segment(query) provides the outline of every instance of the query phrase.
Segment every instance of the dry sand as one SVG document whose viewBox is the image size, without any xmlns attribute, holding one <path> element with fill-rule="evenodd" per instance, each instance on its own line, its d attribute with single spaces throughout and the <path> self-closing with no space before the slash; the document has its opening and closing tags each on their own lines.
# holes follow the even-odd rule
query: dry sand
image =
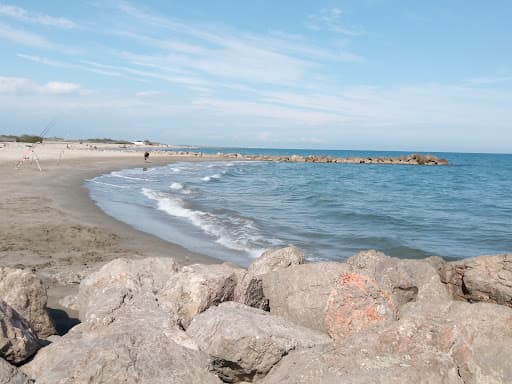
<svg viewBox="0 0 512 384">
<path fill-rule="evenodd" d="M 58 321 L 64 321 L 69 317 L 74 318 L 77 314 L 59 305 L 59 300 L 68 295 L 76 293 L 80 280 L 93 269 L 110 260 L 120 257 L 139 257 L 156 256 L 173 257 L 184 264 L 197 262 L 206 263 L 219 262 L 214 259 L 194 253 L 176 245 L 139 231 L 103 213 L 90 199 L 87 190 L 82 186 L 85 180 L 113 170 L 128 168 L 157 166 L 175 161 L 197 160 L 197 157 L 172 156 L 165 153 L 151 151 L 150 163 L 144 162 L 143 151 L 130 152 L 115 150 L 119 146 L 111 145 L 96 145 L 98 149 L 89 149 L 85 144 L 45 143 L 34 147 L 43 171 L 39 171 L 35 163 L 26 162 L 17 170 L 15 165 L 25 151 L 30 149 L 23 144 L 9 143 L 4 147 L 0 142 L 0 265 L 31 269 L 43 277 L 49 288 L 49 305 Z"/>
</svg>

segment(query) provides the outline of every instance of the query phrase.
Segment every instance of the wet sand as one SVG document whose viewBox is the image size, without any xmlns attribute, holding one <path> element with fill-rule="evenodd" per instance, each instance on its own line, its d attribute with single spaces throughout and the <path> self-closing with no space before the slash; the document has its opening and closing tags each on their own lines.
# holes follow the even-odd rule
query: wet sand
<svg viewBox="0 0 512 384">
<path fill-rule="evenodd" d="M 49 146 L 36 147 L 43 172 L 39 171 L 36 164 L 27 162 L 19 169 L 15 168 L 15 156 L 20 154 L 19 146 L 11 145 L 10 150 L 0 149 L 0 266 L 7 266 L 32 269 L 44 279 L 49 289 L 49 306 L 60 321 L 76 317 L 76 313 L 59 305 L 59 300 L 68 295 L 75 294 L 83 277 L 106 262 L 119 257 L 146 257 L 151 256 L 172 257 L 183 264 L 199 262 L 204 263 L 214 263 L 218 260 L 195 253 L 176 245 L 140 231 L 103 213 L 88 196 L 88 192 L 83 185 L 85 180 L 110 171 L 127 168 L 159 166 L 176 161 L 198 160 L 197 158 L 175 157 L 162 154 L 152 154 L 150 163 L 144 162 L 143 152 L 86 151 L 72 150 L 65 152 L 62 160 L 58 164 L 58 157 L 61 151 Z"/>
</svg>

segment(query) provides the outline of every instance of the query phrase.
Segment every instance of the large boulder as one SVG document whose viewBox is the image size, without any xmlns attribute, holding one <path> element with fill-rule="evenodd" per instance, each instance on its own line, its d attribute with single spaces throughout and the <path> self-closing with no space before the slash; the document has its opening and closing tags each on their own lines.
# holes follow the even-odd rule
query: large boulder
<svg viewBox="0 0 512 384">
<path fill-rule="evenodd" d="M 395 321 L 416 302 L 427 304 L 449 302 L 450 298 L 445 287 L 441 282 L 437 271 L 431 263 L 419 260 L 403 260 L 389 257 L 377 251 L 366 251 L 349 258 L 346 263 L 324 262 L 300 265 L 278 270 L 262 275 L 264 297 L 269 300 L 269 306 L 271 313 L 283 316 L 301 325 L 329 333 L 332 338 L 340 339 L 376 326 L 381 326 L 385 323 Z"/>
<path fill-rule="evenodd" d="M 454 298 L 471 302 L 489 302 L 512 307 L 512 253 L 492 256 L 482 256 L 443 264 L 440 268 L 441 279 L 448 287 Z"/>
<path fill-rule="evenodd" d="M 31 362 L 22 367 L 23 371 L 36 379 L 38 384 L 152 384 L 161 384 L 174 383 L 178 384 L 201 383 L 221 384 L 219 379 L 208 371 L 208 360 L 206 355 L 198 350 L 197 345 L 182 331 L 177 328 L 171 316 L 159 306 L 153 296 L 146 293 L 125 298 L 122 306 L 116 310 L 110 322 L 99 325 L 94 322 L 86 322 L 75 327 L 65 335 L 40 351 Z"/>
<path fill-rule="evenodd" d="M 512 352 L 512 330 L 509 325 L 512 318 L 512 310 L 506 307 L 483 303 L 471 305 L 466 303 L 452 302 L 448 304 L 443 303 L 435 309 L 418 307 L 411 310 L 396 322 L 385 323 L 383 327 L 376 327 L 365 332 L 355 333 L 332 346 L 323 346 L 291 353 L 275 366 L 262 382 L 266 384 L 283 383 L 321 383 L 325 384 L 345 382 L 352 383 L 446 383 L 450 384 L 505 383 L 512 382 L 512 368 L 509 362 L 509 357 Z"/>
<path fill-rule="evenodd" d="M 0 357 L 0 384 L 33 384 L 34 382 L 33 380 L 29 379 L 26 375 L 19 371 L 16 367 L 11 365 L 2 359 Z"/>
<path fill-rule="evenodd" d="M 233 300 L 236 286 L 242 279 L 246 272 L 245 270 L 228 263 L 208 265 L 196 264 L 183 267 L 178 273 L 172 275 L 169 279 L 165 287 L 159 292 L 158 296 L 159 302 L 171 312 L 177 314 L 180 323 L 183 328 L 187 328 L 190 323 L 195 316 L 212 306 L 218 305 L 223 302 Z"/>
<path fill-rule="evenodd" d="M 55 328 L 47 312 L 47 294 L 46 289 L 41 280 L 38 276 L 31 272 L 24 270 L 6 267 L 0 267 L 0 299 L 2 299 L 7 303 L 29 322 L 40 338 L 44 338 L 56 333 Z"/>
<path fill-rule="evenodd" d="M 274 270 L 286 268 L 295 265 L 304 264 L 305 259 L 303 250 L 295 246 L 289 246 L 284 248 L 271 249 L 263 253 L 257 258 L 254 261 L 248 268 L 248 273 L 255 275 L 262 275 L 274 271 Z"/>
<path fill-rule="evenodd" d="M 38 338 L 35 332 L 31 327 L 29 323 L 4 301 L 0 299 L 0 357 L 12 363 L 17 364 L 22 363 L 34 354 L 41 346 Z"/>
<path fill-rule="evenodd" d="M 126 300 L 137 295 L 154 296 L 163 288 L 172 275 L 178 271 L 178 266 L 173 258 L 161 258 L 151 257 L 143 259 L 117 259 L 110 262 L 81 282 L 78 297 L 78 302 L 80 310 L 80 319 L 85 322 L 108 323 L 112 321 L 115 316 L 114 312 L 121 308 Z"/>
<path fill-rule="evenodd" d="M 243 278 L 236 287 L 234 300 L 243 304 L 253 307 L 265 310 L 269 309 L 268 299 L 264 297 L 262 275 L 276 270 L 290 267 L 296 265 L 303 264 L 305 260 L 303 251 L 299 248 L 294 246 L 290 246 L 284 248 L 272 249 L 265 252 L 260 256 L 249 266 L 247 274 Z"/>
<path fill-rule="evenodd" d="M 281 317 L 272 315 L 264 311 L 233 302 L 226 302 L 217 307 L 213 307 L 195 317 L 187 330 L 188 334 L 196 341 L 200 349 L 209 355 L 211 368 L 226 382 L 252 381 L 262 378 L 284 356 L 293 350 L 312 347 L 316 345 L 333 343 L 327 335 L 295 324 Z"/>
<path fill-rule="evenodd" d="M 263 294 L 269 301 L 269 307 L 272 314 L 284 317 L 302 326 L 321 331 L 327 332 L 324 318 L 326 309 L 332 290 L 340 276 L 350 270 L 349 265 L 333 262 L 319 262 L 294 266 L 289 268 L 281 269 L 263 275 Z"/>
</svg>

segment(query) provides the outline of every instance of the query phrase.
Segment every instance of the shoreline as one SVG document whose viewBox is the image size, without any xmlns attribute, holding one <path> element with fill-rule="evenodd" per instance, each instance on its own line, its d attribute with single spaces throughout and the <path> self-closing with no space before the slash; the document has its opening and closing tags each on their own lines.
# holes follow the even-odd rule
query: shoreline
<svg viewBox="0 0 512 384">
<path fill-rule="evenodd" d="M 76 319 L 78 313 L 58 304 L 64 297 L 75 294 L 81 279 L 92 271 L 118 257 L 140 258 L 152 256 L 161 257 L 171 257 L 183 265 L 195 263 L 210 264 L 222 262 L 217 259 L 190 251 L 183 247 L 139 230 L 110 216 L 101 210 L 89 196 L 88 190 L 84 186 L 85 181 L 102 174 L 128 168 L 161 166 L 178 161 L 199 161 L 197 157 L 190 157 L 152 154 L 151 162 L 144 162 L 141 152 L 88 152 L 66 157 L 57 165 L 55 155 L 41 152 L 39 155 L 42 173 L 35 164 L 25 164 L 19 169 L 15 169 L 16 162 L 8 157 L 0 157 L 1 190 L 0 207 L 6 220 L 0 221 L 0 265 L 34 270 L 44 281 L 48 288 L 48 308 L 64 322 Z"/>
</svg>

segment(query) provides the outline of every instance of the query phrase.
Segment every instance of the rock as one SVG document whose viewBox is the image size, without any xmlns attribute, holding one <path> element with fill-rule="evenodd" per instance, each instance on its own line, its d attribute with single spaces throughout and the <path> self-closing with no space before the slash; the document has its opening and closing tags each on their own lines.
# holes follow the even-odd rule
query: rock
<svg viewBox="0 0 512 384">
<path fill-rule="evenodd" d="M 31 362 L 22 367 L 23 371 L 36 379 L 38 384 L 136 384 L 165 384 L 169 383 L 184 384 L 195 383 L 220 384 L 219 379 L 208 371 L 208 361 L 206 355 L 198 350 L 197 345 L 182 331 L 176 328 L 168 314 L 158 306 L 156 300 L 153 306 L 140 305 L 141 296 L 136 296 L 133 302 L 127 303 L 115 312 L 116 316 L 111 323 L 97 327 L 94 323 L 83 323 L 73 328 L 64 336 L 41 350 Z"/>
<path fill-rule="evenodd" d="M 35 332 L 31 327 L 29 323 L 4 301 L 0 299 L 0 357 L 14 364 L 19 364 L 26 360 L 34 354 L 40 346 L 39 340 Z"/>
<path fill-rule="evenodd" d="M 263 293 L 263 284 L 261 275 L 277 270 L 304 263 L 304 253 L 300 248 L 293 246 L 283 248 L 270 250 L 265 252 L 252 263 L 248 268 L 248 272 L 239 283 L 235 290 L 235 296 L 234 300 L 243 304 L 253 307 L 265 310 L 269 310 L 268 302 Z"/>
<path fill-rule="evenodd" d="M 355 333 L 335 345 L 315 347 L 311 349 L 293 352 L 281 360 L 261 382 L 265 384 L 282 383 L 322 383 L 326 384 L 343 382 L 354 383 L 455 383 L 459 384 L 476 383 L 505 383 L 512 382 L 512 368 L 508 361 L 512 348 L 512 330 L 509 325 L 512 318 L 512 309 L 492 304 L 470 304 L 458 302 L 440 305 L 435 312 L 430 308 L 420 308 L 416 311 L 410 311 L 402 318 L 395 322 L 384 323 L 382 327 L 373 328 L 365 332 Z"/>
<path fill-rule="evenodd" d="M 30 379 L 16 368 L 0 358 L 0 384 L 33 384 L 34 381 Z"/>
<path fill-rule="evenodd" d="M 39 277 L 33 273 L 28 271 L 6 267 L 0 267 L 0 299 L 2 299 L 13 308 L 30 323 L 32 327 L 39 337 L 43 338 L 56 333 L 55 328 L 47 312 L 47 294 L 46 289 Z"/>
<path fill-rule="evenodd" d="M 469 259 L 447 263 L 441 267 L 441 280 L 446 283 L 450 292 L 454 298 L 471 302 L 489 302 L 512 307 L 512 253 L 492 256 L 481 256 Z"/>
<path fill-rule="evenodd" d="M 190 323 L 195 316 L 212 306 L 214 306 L 226 301 L 231 301 L 234 297 L 235 288 L 247 271 L 228 263 L 218 264 L 208 265 L 196 264 L 183 267 L 179 272 L 171 276 L 165 287 L 158 295 L 159 302 L 166 307 L 169 311 L 177 314 L 182 327 L 187 328 Z"/>
<path fill-rule="evenodd" d="M 296 349 L 309 348 L 315 345 L 332 343 L 332 341 L 327 335 L 296 325 L 281 317 L 272 315 L 267 312 L 233 302 L 227 302 L 211 308 L 195 317 L 187 330 L 188 334 L 196 341 L 200 349 L 210 355 L 210 367 L 225 382 L 251 381 L 262 378 L 283 356 Z"/>
<path fill-rule="evenodd" d="M 295 246 L 290 246 L 288 247 L 268 250 L 258 257 L 254 261 L 248 268 L 248 273 L 254 275 L 261 275 L 280 269 L 289 267 L 295 265 L 304 264 L 304 254 L 302 250 Z"/>
<path fill-rule="evenodd" d="M 350 265 L 333 262 L 320 262 L 298 265 L 274 271 L 263 275 L 263 294 L 269 301 L 270 312 L 275 315 L 282 316 L 302 326 L 321 331 L 327 332 L 324 317 L 327 304 L 333 288 L 341 275 L 350 271 Z"/>
<path fill-rule="evenodd" d="M 58 303 L 63 307 L 75 311 L 79 311 L 80 309 L 78 297 L 78 295 L 68 295 L 60 299 Z"/>
<path fill-rule="evenodd" d="M 375 279 L 364 274 L 350 272 L 342 274 L 335 284 L 328 299 L 324 315 L 324 321 L 328 334 L 335 339 L 341 339 L 353 333 L 361 332 L 387 321 L 397 320 L 398 316 L 398 312 L 391 293 L 388 290 L 381 288 Z"/>
<path fill-rule="evenodd" d="M 153 257 L 138 260 L 128 259 L 117 259 L 105 265 L 98 271 L 90 275 L 80 283 L 78 298 L 80 309 L 80 320 L 99 323 L 108 323 L 112 321 L 112 314 L 121 307 L 126 300 L 139 294 L 153 296 L 157 294 L 165 285 L 171 276 L 177 272 L 178 266 L 172 258 L 158 258 Z"/>
</svg>

